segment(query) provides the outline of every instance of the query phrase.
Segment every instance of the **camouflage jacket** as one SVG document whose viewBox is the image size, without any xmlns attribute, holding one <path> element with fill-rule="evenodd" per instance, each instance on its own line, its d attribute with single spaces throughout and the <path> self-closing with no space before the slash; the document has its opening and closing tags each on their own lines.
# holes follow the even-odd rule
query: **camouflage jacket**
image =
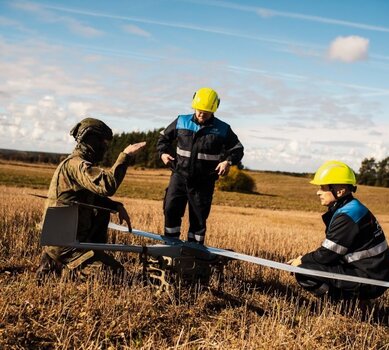
<svg viewBox="0 0 389 350">
<path fill-rule="evenodd" d="M 76 148 L 72 154 L 59 164 L 52 178 L 48 193 L 48 199 L 46 202 L 45 213 L 47 207 L 62 206 L 71 201 L 76 201 L 116 210 L 121 203 L 112 200 L 107 196 L 112 196 L 116 191 L 123 180 L 126 173 L 130 158 L 127 154 L 121 152 L 111 169 L 105 170 L 94 165 L 85 159 L 82 150 Z M 92 227 L 95 219 L 98 214 L 98 210 L 79 206 L 79 214 L 77 236 L 80 242 L 93 242 L 94 240 Z M 49 247 L 46 250 L 52 258 L 58 260 L 61 255 L 71 250 L 70 248 L 54 247 Z"/>
</svg>

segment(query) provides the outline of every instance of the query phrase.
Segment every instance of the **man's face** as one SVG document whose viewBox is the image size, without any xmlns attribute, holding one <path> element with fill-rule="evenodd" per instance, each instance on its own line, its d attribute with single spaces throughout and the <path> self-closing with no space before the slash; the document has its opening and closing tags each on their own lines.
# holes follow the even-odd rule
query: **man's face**
<svg viewBox="0 0 389 350">
<path fill-rule="evenodd" d="M 198 123 L 201 125 L 203 124 L 212 117 L 213 113 L 211 112 L 199 110 L 196 109 L 195 112 L 195 117 Z"/>
<path fill-rule="evenodd" d="M 328 185 L 321 185 L 318 191 L 317 190 L 317 195 L 319 198 L 321 202 L 321 205 L 325 206 L 329 206 L 330 205 L 336 201 L 336 199 L 333 194 L 330 190 L 330 186 Z"/>
</svg>

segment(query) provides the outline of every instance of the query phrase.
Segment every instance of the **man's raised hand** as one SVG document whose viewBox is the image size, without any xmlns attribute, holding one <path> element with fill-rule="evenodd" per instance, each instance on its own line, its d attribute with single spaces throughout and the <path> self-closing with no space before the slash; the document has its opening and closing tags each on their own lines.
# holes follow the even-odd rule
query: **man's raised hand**
<svg viewBox="0 0 389 350">
<path fill-rule="evenodd" d="M 143 148 L 146 144 L 146 142 L 145 141 L 137 143 L 128 145 L 123 151 L 125 153 L 129 155 L 132 155 L 136 153 Z"/>
</svg>

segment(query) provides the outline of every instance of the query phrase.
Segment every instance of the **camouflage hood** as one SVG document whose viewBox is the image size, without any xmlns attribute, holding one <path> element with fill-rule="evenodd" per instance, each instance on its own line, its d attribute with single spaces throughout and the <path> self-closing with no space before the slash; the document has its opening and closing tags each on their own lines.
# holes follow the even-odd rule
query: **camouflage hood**
<svg viewBox="0 0 389 350">
<path fill-rule="evenodd" d="M 103 122 L 97 119 L 91 118 L 85 118 L 74 126 L 70 132 L 70 135 L 74 137 L 77 142 L 79 143 L 85 140 L 87 136 L 94 135 L 102 139 L 108 140 L 112 140 L 113 136 L 112 130 Z"/>
<path fill-rule="evenodd" d="M 74 126 L 70 132 L 77 142 L 77 144 L 74 153 L 81 155 L 85 159 L 93 163 L 97 163 L 101 161 L 107 149 L 107 145 L 105 140 L 112 140 L 112 130 L 103 122 L 97 119 L 91 118 L 85 118 Z"/>
</svg>

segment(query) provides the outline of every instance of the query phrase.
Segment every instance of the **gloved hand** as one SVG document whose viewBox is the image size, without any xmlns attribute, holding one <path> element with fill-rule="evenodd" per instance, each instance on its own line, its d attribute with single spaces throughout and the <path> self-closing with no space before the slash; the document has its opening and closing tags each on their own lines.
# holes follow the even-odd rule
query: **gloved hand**
<svg viewBox="0 0 389 350">
<path fill-rule="evenodd" d="M 124 206 L 122 205 L 118 205 L 117 212 L 118 210 L 119 221 L 121 225 L 124 220 L 126 222 L 130 233 L 131 231 L 132 233 L 132 228 L 130 219 L 129 215 L 126 210 Z"/>
<path fill-rule="evenodd" d="M 286 263 L 293 266 L 297 266 L 296 267 L 302 264 L 302 260 L 301 262 L 302 257 L 301 254 L 300 256 L 296 257 L 298 258 L 292 259 L 287 262 Z"/>
</svg>

